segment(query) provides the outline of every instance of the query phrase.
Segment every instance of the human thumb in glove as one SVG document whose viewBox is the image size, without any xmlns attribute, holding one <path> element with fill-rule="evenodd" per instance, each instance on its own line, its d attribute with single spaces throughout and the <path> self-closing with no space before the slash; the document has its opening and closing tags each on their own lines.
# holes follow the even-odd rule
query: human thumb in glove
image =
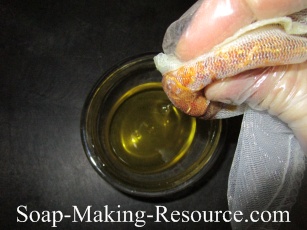
<svg viewBox="0 0 307 230">
<path fill-rule="evenodd" d="M 261 110 L 265 110 L 269 113 L 276 116 L 284 122 L 291 128 L 305 150 L 307 149 L 307 63 L 305 63 L 283 66 L 270 67 L 261 69 L 252 70 L 227 78 L 215 82 L 206 87 L 205 92 L 206 98 L 212 101 L 218 101 L 226 103 L 239 105 L 244 103 L 255 109 Z M 307 1 L 291 0 L 246 0 L 238 1 L 232 0 L 212 1 L 208 0 L 203 2 L 195 14 L 189 26 L 181 36 L 178 42 L 175 52 L 177 57 L 185 61 L 192 59 L 205 52 L 234 34 L 239 29 L 257 20 L 287 15 L 307 8 Z"/>
</svg>

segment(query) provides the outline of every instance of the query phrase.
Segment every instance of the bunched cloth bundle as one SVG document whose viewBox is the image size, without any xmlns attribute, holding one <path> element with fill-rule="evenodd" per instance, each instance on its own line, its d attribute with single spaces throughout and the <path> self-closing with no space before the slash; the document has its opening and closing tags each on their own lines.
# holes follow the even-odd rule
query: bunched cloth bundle
<svg viewBox="0 0 307 230">
<path fill-rule="evenodd" d="M 163 45 L 164 53 L 158 54 L 154 59 L 157 68 L 163 75 L 162 81 L 164 90 L 173 104 L 187 114 L 206 119 L 216 119 L 232 117 L 243 113 L 244 115 L 237 147 L 229 176 L 228 187 L 228 201 L 230 212 L 240 210 L 244 214 L 243 219 L 249 220 L 250 214 L 255 210 L 259 212 L 266 211 L 289 211 L 295 202 L 305 170 L 305 154 L 289 126 L 279 119 L 262 110 L 258 103 L 251 103 L 247 106 L 245 102 L 259 90 L 261 82 L 275 78 L 275 83 L 281 79 L 292 64 L 302 63 L 307 60 L 307 14 L 306 10 L 287 16 L 257 21 L 239 30 L 231 37 L 219 44 L 209 51 L 189 61 L 180 61 L 175 54 L 175 49 L 178 41 L 183 32 L 187 27 L 201 3 L 197 2 L 194 6 L 168 28 L 165 36 Z M 255 84 L 249 85 L 236 101 L 237 107 L 218 102 L 209 102 L 204 95 L 205 87 L 216 81 L 239 75 L 241 74 L 258 79 Z M 243 221 L 239 223 L 232 222 L 232 229 L 275 229 L 279 227 L 279 222 L 260 222 Z"/>
</svg>

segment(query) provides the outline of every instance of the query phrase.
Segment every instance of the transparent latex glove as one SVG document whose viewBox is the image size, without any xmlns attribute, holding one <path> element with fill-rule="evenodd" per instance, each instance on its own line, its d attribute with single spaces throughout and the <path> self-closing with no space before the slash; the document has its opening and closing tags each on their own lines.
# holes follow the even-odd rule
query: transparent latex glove
<svg viewBox="0 0 307 230">
<path fill-rule="evenodd" d="M 239 105 L 243 103 L 250 105 L 253 109 L 266 110 L 271 114 L 277 117 L 287 124 L 293 131 L 305 151 L 307 151 L 307 63 L 292 65 L 286 67 L 282 66 L 264 70 L 251 71 L 246 74 L 240 74 L 234 77 L 226 78 L 209 85 L 205 90 L 205 95 L 208 100 L 224 102 Z M 307 8 L 307 0 L 222 0 L 218 1 L 210 0 L 197 2 L 189 12 L 192 17 L 186 16 L 190 21 L 184 29 L 178 33 L 178 38 L 165 39 L 163 46 L 166 53 L 175 53 L 180 60 L 187 61 L 196 57 L 210 50 L 216 45 L 222 42 L 241 28 L 250 24 L 255 21 L 270 18 L 288 15 Z M 168 44 L 171 39 L 173 44 Z"/>
<path fill-rule="evenodd" d="M 247 104 L 252 108 L 258 110 L 265 110 L 270 114 L 276 116 L 282 121 L 286 123 L 292 130 L 294 134 L 298 139 L 305 152 L 307 148 L 307 67 L 307 63 L 284 66 L 280 66 L 263 69 L 253 70 L 248 73 L 241 74 L 215 82 L 207 87 L 205 94 L 207 98 L 213 101 L 218 101 L 230 104 L 240 105 L 243 103 Z"/>
<path fill-rule="evenodd" d="M 183 102 L 182 110 L 189 113 L 190 108 L 195 109 L 195 104 L 208 103 L 208 101 L 218 101 L 228 104 L 234 104 L 238 105 L 247 104 L 251 109 L 245 110 L 240 134 L 236 151 L 230 172 L 228 183 L 228 197 L 229 209 L 233 212 L 240 210 L 244 214 L 242 222 L 231 221 L 233 229 L 276 229 L 280 223 L 265 222 L 259 221 L 255 223 L 249 220 L 250 214 L 254 211 L 262 212 L 289 211 L 294 203 L 304 174 L 305 166 L 305 156 L 297 140 L 306 148 L 307 134 L 307 66 L 305 57 L 301 59 L 294 58 L 291 62 L 279 62 L 270 62 L 272 55 L 267 59 L 263 56 L 259 57 L 265 64 L 269 62 L 273 65 L 266 65 L 246 69 L 229 75 L 233 69 L 239 69 L 241 64 L 245 65 L 245 58 L 254 61 L 248 54 L 241 63 L 236 62 L 232 52 L 223 51 L 224 47 L 234 44 L 237 48 L 235 54 L 240 56 L 240 44 L 245 44 L 244 53 L 251 43 L 243 43 L 247 40 L 258 41 L 258 34 L 266 35 L 265 28 L 256 35 L 255 33 L 242 39 L 234 39 L 234 43 L 227 43 L 227 39 L 235 35 L 243 28 L 263 19 L 268 19 L 288 15 L 302 10 L 307 7 L 307 1 L 301 0 L 207 0 L 199 1 L 178 20 L 169 27 L 163 42 L 163 49 L 165 54 L 155 60 L 158 68 L 164 76 L 164 83 L 170 86 L 166 91 L 180 107 L 182 98 L 174 96 L 177 92 L 183 92 L 183 99 L 191 97 L 188 106 Z M 198 92 L 205 95 L 200 102 L 194 99 L 189 93 L 196 84 L 190 84 L 192 78 L 200 78 L 206 87 Z M 292 47 L 281 44 L 280 48 L 286 50 L 283 54 L 292 52 L 298 43 L 294 42 Z M 222 55 L 216 58 L 216 47 L 222 47 Z M 270 39 L 275 35 L 274 31 L 266 38 L 270 50 Z M 195 60 L 205 60 L 204 65 L 195 65 Z M 204 72 L 209 70 L 213 74 L 206 79 Z M 237 115 L 231 112 L 219 117 L 229 117 Z M 298 19 L 303 24 L 307 24 L 307 19 Z M 266 47 L 263 42 L 258 46 Z M 187 67 L 176 71 L 181 66 Z M 167 76 L 168 71 L 173 71 L 169 76 Z M 307 55 L 303 50 L 302 57 Z M 270 51 L 263 49 L 265 54 Z M 307 45 L 297 45 L 305 48 Z M 201 71 L 200 76 L 196 71 Z"/>
<path fill-rule="evenodd" d="M 164 40 L 163 48 L 166 53 L 171 53 L 175 52 L 177 57 L 182 60 L 186 61 L 194 58 L 210 50 L 216 45 L 221 43 L 227 38 L 232 36 L 235 32 L 255 21 L 265 19 L 289 15 L 307 8 L 307 0 L 217 0 L 206 0 L 204 1 L 198 1 L 183 17 L 190 22 L 189 24 L 185 23 L 185 27 L 181 25 L 185 22 L 179 21 L 178 26 L 174 25 L 172 29 L 177 26 L 177 38 L 165 39 Z"/>
<path fill-rule="evenodd" d="M 307 7 L 307 0 L 222 0 L 218 1 L 210 0 L 199 1 L 186 12 L 179 20 L 169 27 L 163 42 L 163 49 L 166 54 L 173 54 L 184 63 L 201 55 L 207 52 L 233 35 L 241 28 L 259 20 L 283 16 L 297 12 Z M 257 109 L 266 110 L 271 114 L 278 116 L 281 120 L 289 125 L 305 150 L 307 145 L 307 125 L 306 110 L 307 104 L 306 100 L 307 88 L 306 81 L 304 78 L 306 64 L 299 64 L 296 66 L 287 67 L 289 73 L 282 67 L 275 68 L 276 75 L 272 70 L 266 70 L 262 77 L 260 71 L 255 71 L 254 77 L 252 73 L 238 77 L 232 77 L 210 85 L 205 89 L 205 97 L 210 101 L 230 102 L 233 104 L 241 104 L 245 102 L 242 98 L 246 99 L 246 104 L 253 104 L 252 109 L 257 105 Z M 270 75 L 275 77 L 261 83 L 261 88 L 255 89 L 259 84 L 265 77 Z M 266 98 L 266 104 L 259 103 Z M 252 93 L 257 95 L 250 98 Z M 282 103 L 283 99 L 288 99 Z M 287 94 L 291 91 L 291 95 Z M 258 89 L 261 95 L 258 94 Z M 270 101 L 272 105 L 268 104 Z M 304 20 L 306 21 L 307 15 Z"/>
</svg>

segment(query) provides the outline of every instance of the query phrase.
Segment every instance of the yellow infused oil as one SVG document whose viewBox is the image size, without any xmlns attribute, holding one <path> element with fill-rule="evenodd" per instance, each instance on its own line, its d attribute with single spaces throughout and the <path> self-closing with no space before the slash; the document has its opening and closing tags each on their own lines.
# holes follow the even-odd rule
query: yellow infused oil
<svg viewBox="0 0 307 230">
<path fill-rule="evenodd" d="M 188 150 L 193 140 L 196 129 L 196 120 L 173 107 L 171 103 L 165 94 L 160 83 L 147 83 L 131 89 L 118 100 L 112 108 L 109 114 L 109 121 L 107 126 L 109 131 L 109 143 L 113 152 L 120 161 L 132 170 L 141 173 L 157 172 L 166 169 L 182 159 Z"/>
</svg>

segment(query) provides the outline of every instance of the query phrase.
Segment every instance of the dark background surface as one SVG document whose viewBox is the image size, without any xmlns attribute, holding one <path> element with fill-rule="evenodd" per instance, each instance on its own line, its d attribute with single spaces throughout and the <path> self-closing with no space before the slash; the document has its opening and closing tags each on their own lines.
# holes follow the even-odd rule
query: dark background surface
<svg viewBox="0 0 307 230">
<path fill-rule="evenodd" d="M 73 214 L 72 205 L 76 205 L 82 212 L 88 205 L 92 205 L 92 210 L 104 210 L 104 206 L 108 205 L 109 209 L 118 210 L 117 205 L 121 205 L 120 210 L 141 210 L 154 214 L 156 205 L 164 205 L 169 211 L 198 210 L 214 211 L 218 210 L 227 211 L 227 182 L 240 125 L 240 118 L 231 119 L 227 141 L 222 157 L 211 176 L 204 181 L 203 185 L 187 196 L 171 201 L 152 202 L 133 198 L 119 192 L 101 179 L 91 166 L 84 153 L 80 137 L 80 116 L 86 96 L 104 71 L 125 58 L 146 52 L 161 51 L 161 45 L 166 28 L 195 2 L 191 0 L 180 1 L 170 0 L 143 1 L 139 0 L 127 1 L 102 0 L 20 1 L 0 1 L 0 148 L 1 152 L 0 169 L 0 208 L 0 229 L 50 229 L 51 223 L 17 223 L 17 206 L 26 204 L 29 212 L 33 210 L 60 210 L 65 214 Z M 306 199 L 307 183 L 305 177 L 297 201 L 290 215 L 291 223 L 282 225 L 283 229 L 307 229 L 307 203 Z M 146 219 L 145 229 L 230 229 L 229 223 L 155 223 L 150 219 Z M 125 229 L 134 227 L 134 223 L 72 223 L 72 219 L 66 219 L 57 225 L 59 229 Z"/>
</svg>

